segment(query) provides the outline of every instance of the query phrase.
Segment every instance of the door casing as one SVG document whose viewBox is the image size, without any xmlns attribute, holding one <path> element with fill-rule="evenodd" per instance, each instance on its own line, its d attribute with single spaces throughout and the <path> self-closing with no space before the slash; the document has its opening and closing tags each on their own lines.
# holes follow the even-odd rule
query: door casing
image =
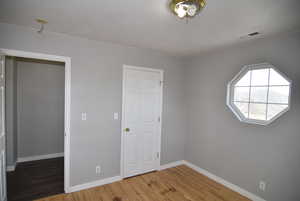
<svg viewBox="0 0 300 201">
<path fill-rule="evenodd" d="M 5 97 L 6 86 L 5 61 L 5 55 L 0 50 L 1 61 L 0 59 L 1 64 L 1 68 L 0 70 L 1 74 L 0 79 L 1 85 L 0 89 L 1 97 L 1 106 L 0 104 L 1 110 L 1 122 L 2 128 L 0 135 L 0 144 L 1 148 L 0 153 L 0 179 L 1 177 L 0 186 L 0 200 L 2 201 L 6 201 L 7 199 L 7 194 L 6 169 L 6 123 L 5 125 L 6 117 L 6 110 L 5 106 L 6 102 Z"/>
<path fill-rule="evenodd" d="M 157 69 L 142 67 L 127 65 L 123 65 L 123 71 L 122 92 L 122 110 L 121 131 L 121 152 L 120 169 L 121 179 L 125 178 L 124 171 L 124 136 L 123 134 L 126 127 L 125 122 L 125 98 L 126 94 L 125 91 L 126 81 L 125 77 L 128 70 L 135 70 L 149 72 L 156 72 L 160 73 L 161 81 L 160 99 L 159 110 L 160 121 L 159 122 L 158 143 L 159 162 L 157 168 L 156 166 L 156 170 L 160 170 L 161 156 L 161 144 L 162 124 L 162 119 L 163 99 L 163 93 L 164 75 L 164 71 L 160 69 Z"/>
<path fill-rule="evenodd" d="M 27 58 L 53 61 L 64 62 L 65 64 L 65 104 L 64 109 L 65 107 L 64 118 L 64 172 L 64 189 L 65 193 L 69 193 L 70 191 L 70 110 L 71 104 L 70 106 L 71 100 L 71 58 L 69 57 L 53 55 L 23 51 L 7 49 L 1 49 L 0 47 L 0 51 L 6 55 L 7 56 L 11 56 Z"/>
</svg>

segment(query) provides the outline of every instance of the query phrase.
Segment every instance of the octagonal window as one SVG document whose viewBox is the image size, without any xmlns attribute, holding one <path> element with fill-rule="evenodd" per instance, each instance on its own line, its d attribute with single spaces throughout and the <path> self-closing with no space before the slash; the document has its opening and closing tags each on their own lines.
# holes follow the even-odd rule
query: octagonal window
<svg viewBox="0 0 300 201">
<path fill-rule="evenodd" d="M 272 65 L 267 63 L 245 66 L 239 74 L 235 76 L 233 80 L 228 85 L 227 104 L 240 121 L 257 124 L 266 125 L 270 123 L 289 110 L 290 102 L 291 84 L 291 80 L 289 79 Z"/>
</svg>

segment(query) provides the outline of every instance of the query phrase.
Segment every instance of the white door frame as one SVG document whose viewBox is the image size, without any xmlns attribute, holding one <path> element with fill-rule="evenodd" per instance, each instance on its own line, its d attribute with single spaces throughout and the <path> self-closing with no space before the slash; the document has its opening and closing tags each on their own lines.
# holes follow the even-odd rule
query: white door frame
<svg viewBox="0 0 300 201">
<path fill-rule="evenodd" d="M 65 193 L 71 192 L 70 191 L 70 112 L 71 90 L 71 58 L 69 57 L 53 55 L 37 53 L 24 51 L 15 50 L 7 49 L 0 49 L 1 52 L 8 56 L 13 56 L 18 57 L 29 58 L 45 60 L 56 61 L 65 63 L 65 104 L 64 109 L 65 107 L 64 120 L 64 136 L 65 134 L 64 141 L 64 189 Z"/>
<path fill-rule="evenodd" d="M 156 170 L 159 170 L 160 166 L 161 152 L 161 144 L 162 124 L 162 118 L 163 98 L 163 91 L 164 75 L 164 71 L 160 69 L 156 69 L 150 68 L 127 65 L 123 64 L 123 72 L 122 91 L 122 111 L 121 130 L 121 151 L 120 170 L 122 180 L 125 176 L 124 175 L 124 129 L 126 128 L 125 121 L 125 89 L 126 83 L 125 78 L 127 70 L 135 70 L 151 72 L 156 72 L 160 73 L 161 79 L 161 88 L 160 93 L 161 91 L 160 97 L 161 95 L 159 106 L 159 110 L 160 120 L 159 124 L 158 143 L 159 160 L 158 167 L 156 167 Z"/>
</svg>

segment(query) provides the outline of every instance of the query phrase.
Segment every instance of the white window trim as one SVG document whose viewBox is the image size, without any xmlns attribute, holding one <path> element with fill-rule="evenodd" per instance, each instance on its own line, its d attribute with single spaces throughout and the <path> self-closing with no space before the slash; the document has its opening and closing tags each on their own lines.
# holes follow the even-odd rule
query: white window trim
<svg viewBox="0 0 300 201">
<path fill-rule="evenodd" d="M 260 64 L 256 64 L 248 65 L 244 66 L 240 72 L 228 83 L 227 88 L 227 105 L 238 119 L 242 122 L 251 124 L 266 125 L 270 124 L 271 123 L 277 119 L 282 115 L 288 111 L 289 111 L 291 104 L 291 99 L 292 81 L 284 74 L 275 67 L 272 65 L 268 63 L 258 63 Z M 267 68 L 272 68 L 289 82 L 289 96 L 288 101 L 287 108 L 282 111 L 269 120 L 258 120 L 246 118 L 244 116 L 240 111 L 235 105 L 233 100 L 234 94 L 234 86 L 238 80 L 239 81 L 249 70 L 258 69 L 264 69 Z"/>
</svg>

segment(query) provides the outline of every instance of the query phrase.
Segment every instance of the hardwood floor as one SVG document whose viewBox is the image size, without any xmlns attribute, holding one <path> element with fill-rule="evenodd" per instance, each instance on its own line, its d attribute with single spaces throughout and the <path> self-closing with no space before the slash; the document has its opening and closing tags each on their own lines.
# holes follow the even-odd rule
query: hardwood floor
<svg viewBox="0 0 300 201">
<path fill-rule="evenodd" d="M 64 192 L 64 158 L 54 158 L 56 159 L 51 159 L 20 163 L 17 166 L 16 170 L 12 172 L 7 172 L 7 183 L 8 197 L 8 201 L 29 201 L 44 197 L 51 196 L 51 195 L 60 194 Z"/>
<path fill-rule="evenodd" d="M 196 172 L 190 168 L 184 165 L 182 165 L 177 167 L 168 169 L 162 171 L 154 172 L 134 177 L 102 186 L 68 194 L 63 194 L 42 199 L 38 201 L 250 201 L 248 199 L 231 190 Z"/>
</svg>

